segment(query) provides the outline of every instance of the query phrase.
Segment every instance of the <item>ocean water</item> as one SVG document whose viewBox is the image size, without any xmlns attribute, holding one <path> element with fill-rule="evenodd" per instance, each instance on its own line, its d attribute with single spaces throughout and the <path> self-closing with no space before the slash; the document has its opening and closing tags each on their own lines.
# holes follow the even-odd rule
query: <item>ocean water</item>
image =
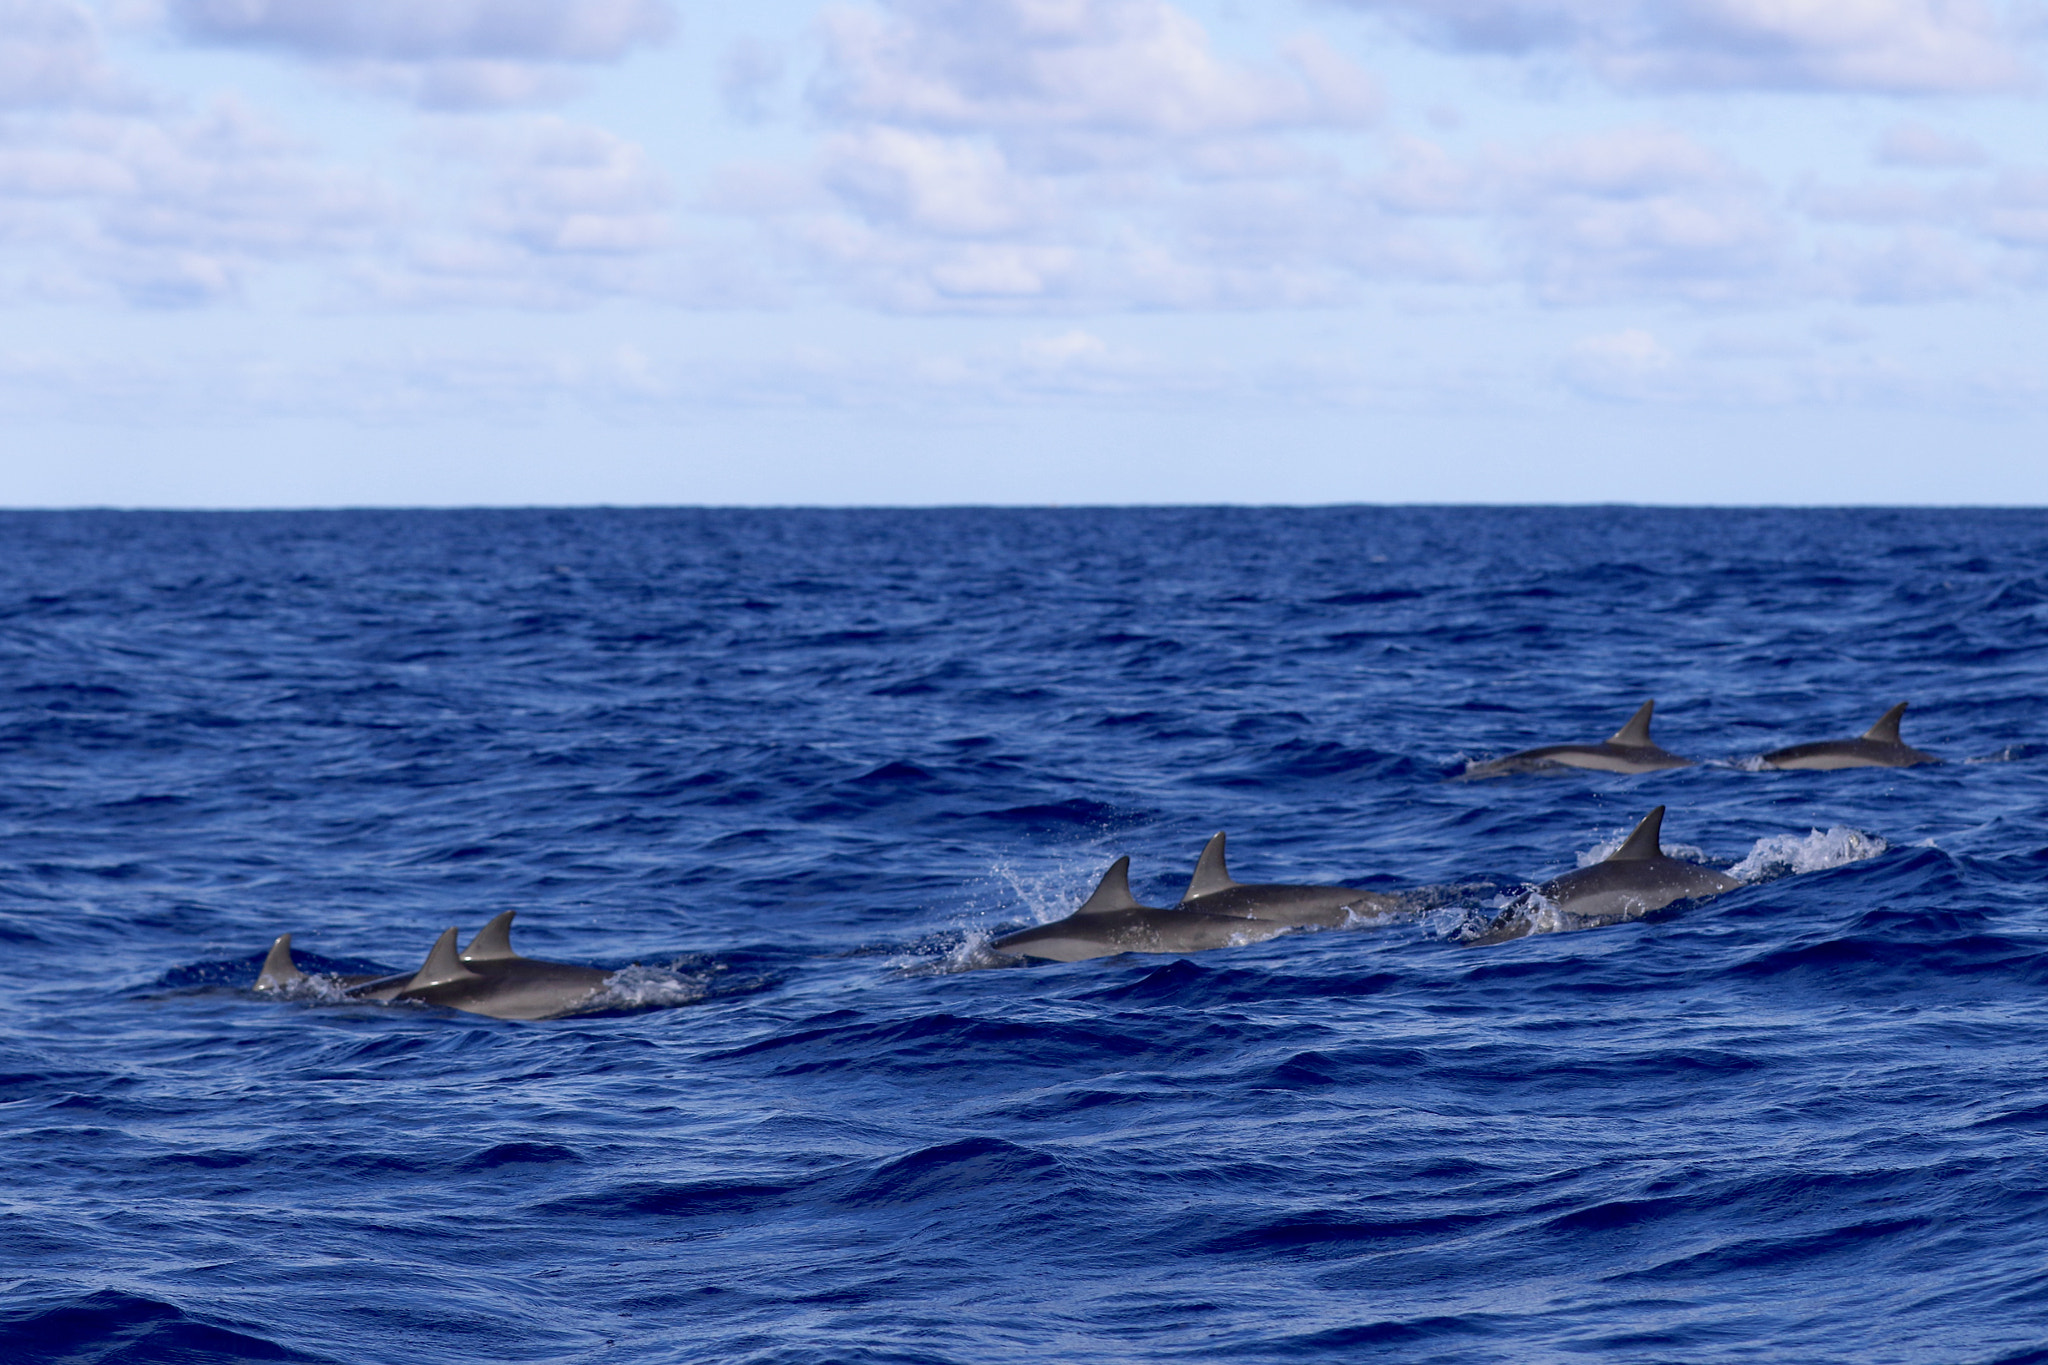
<svg viewBox="0 0 2048 1365">
<path fill-rule="evenodd" d="M 2048 515 L 2035 511 L 1349 510 L 533 511 L 0 515 L 0 1360 L 362 1362 L 1691 1361 L 2048 1361 Z M 1122 853 L 1141 897 L 1169 904 L 1218 828 L 1241 880 L 1332 881 L 1410 893 L 1416 913 L 1202 954 L 1001 967 L 991 935 L 1065 914 Z M 420 1006 L 261 996 L 249 989 L 270 939 L 289 930 L 308 970 L 407 970 L 448 924 L 470 931 L 506 908 L 529 955 L 621 969 L 592 1015 L 522 1025 Z M 1459 926 L 1604 849 L 1659 803 L 1669 845 L 1738 875 L 1739 891 L 1623 924 L 1463 948 Z M 1451 781 L 1471 758 L 1606 735 L 1654 696 L 1659 742 L 1702 763 L 1674 772 Z M 1744 761 L 1778 745 L 1857 734 L 1901 699 L 1907 740 L 1949 761 L 1917 769 L 1764 773 Z"/>
</svg>

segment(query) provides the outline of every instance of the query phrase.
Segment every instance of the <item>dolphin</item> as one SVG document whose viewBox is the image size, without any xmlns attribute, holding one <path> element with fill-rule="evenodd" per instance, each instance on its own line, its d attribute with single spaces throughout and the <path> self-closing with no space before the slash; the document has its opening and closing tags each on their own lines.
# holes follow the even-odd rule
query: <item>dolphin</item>
<svg viewBox="0 0 2048 1365">
<path fill-rule="evenodd" d="M 1204 848 L 1187 889 L 1176 909 L 1280 924 L 1292 927 L 1333 927 L 1345 923 L 1353 909 L 1371 912 L 1392 910 L 1399 904 L 1396 897 L 1349 887 L 1235 883 L 1226 866 L 1226 835 L 1219 831 Z"/>
<path fill-rule="evenodd" d="M 528 959 L 517 954 L 510 944 L 510 926 L 516 912 L 505 911 L 492 920 L 458 953 L 456 928 L 444 931 L 419 970 L 387 976 L 342 978 L 349 999 L 382 1002 L 410 999 L 501 1019 L 540 1020 L 571 1013 L 588 1001 L 612 974 L 600 969 Z M 283 990 L 305 979 L 292 962 L 289 933 L 274 943 L 255 986 L 259 990 Z"/>
<path fill-rule="evenodd" d="M 1649 730 L 1655 702 L 1647 700 L 1617 732 L 1606 740 L 1593 744 L 1552 745 L 1517 752 L 1492 761 L 1469 763 L 1461 778 L 1479 779 L 1533 771 L 1555 771 L 1564 767 L 1633 774 L 1693 765 L 1692 761 L 1664 750 L 1652 741 Z"/>
<path fill-rule="evenodd" d="M 1940 763 L 1941 758 L 1904 744 L 1900 736 L 1900 720 L 1909 703 L 1901 702 L 1890 709 L 1858 739 L 1814 742 L 1787 747 L 1762 755 L 1759 761 L 1765 768 L 1786 769 L 1830 770 L 1855 767 L 1901 767 Z"/>
<path fill-rule="evenodd" d="M 1602 862 L 1564 874 L 1537 887 L 1534 894 L 1566 914 L 1580 928 L 1632 919 L 1682 899 L 1704 899 L 1738 888 L 1742 883 L 1712 869 L 1666 856 L 1661 850 L 1660 831 L 1666 807 L 1659 805 L 1645 816 L 1619 849 Z M 1533 913 L 1537 908 L 1525 899 L 1504 909 L 1481 933 L 1464 941 L 1465 946 L 1487 946 L 1530 934 L 1537 928 Z"/>
<path fill-rule="evenodd" d="M 1258 942 L 1287 931 L 1289 923 L 1191 909 L 1147 907 L 1137 901 L 1128 887 L 1128 856 L 1114 862 L 1082 906 L 1064 919 L 1012 933 L 991 941 L 990 948 L 1001 953 L 1070 962 L 1127 952 L 1180 953 Z"/>
<path fill-rule="evenodd" d="M 296 966 L 291 954 L 291 936 L 287 932 L 275 940 L 266 957 L 253 988 L 258 991 L 287 991 L 308 979 Z"/>
<path fill-rule="evenodd" d="M 267 954 L 253 989 L 264 992 L 287 992 L 299 987 L 310 979 L 298 969 L 292 955 L 291 934 L 285 933 L 276 939 Z M 342 975 L 325 978 L 346 987 L 375 981 L 381 978 L 370 975 Z"/>
</svg>

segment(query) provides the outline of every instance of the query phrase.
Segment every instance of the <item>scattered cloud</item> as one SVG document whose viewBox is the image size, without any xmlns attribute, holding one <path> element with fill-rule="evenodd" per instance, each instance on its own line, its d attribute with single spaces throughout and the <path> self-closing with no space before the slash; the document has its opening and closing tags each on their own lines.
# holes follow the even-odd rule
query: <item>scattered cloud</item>
<svg viewBox="0 0 2048 1365">
<path fill-rule="evenodd" d="M 104 104 L 127 93 L 104 59 L 97 23 L 92 13 L 76 0 L 0 0 L 0 109 Z"/>
<path fill-rule="evenodd" d="M 443 137 L 443 151 L 481 158 L 489 167 L 485 189 L 474 207 L 474 220 L 484 233 L 538 254 L 628 255 L 658 250 L 673 237 L 668 178 L 653 165 L 642 147 L 606 130 L 553 117 L 538 117 L 510 126 L 494 124 Z"/>
<path fill-rule="evenodd" d="M 1580 392 L 1596 398 L 1640 401 L 1657 396 L 1675 368 L 1676 358 L 1650 331 L 1634 328 L 1612 333 L 1585 337 L 1576 342 L 1563 369 L 1565 380 Z"/>
<path fill-rule="evenodd" d="M 743 122 L 759 124 L 770 116 L 772 96 L 784 78 L 787 61 L 784 53 L 777 46 L 755 39 L 735 42 L 725 53 L 718 72 L 719 90 L 727 111 Z"/>
<path fill-rule="evenodd" d="M 674 26 L 669 0 L 142 0 L 154 17 L 125 32 L 263 53 L 417 105 L 396 148 L 353 162 L 233 98 L 192 105 L 144 88 L 109 62 L 98 10 L 83 0 L 0 0 L 0 297 L 121 297 L 141 306 L 195 305 L 247 296 L 263 273 L 299 269 L 324 300 L 394 307 L 567 308 L 610 297 L 698 307 L 797 298 L 896 312 L 944 311 L 1055 319 L 1005 360 L 1021 376 L 1133 376 L 1144 366 L 1062 320 L 1122 310 L 1291 310 L 1491 292 L 1554 308 L 1672 301 L 1718 309 L 1987 297 L 2048 287 L 2048 174 L 1997 162 L 1954 106 L 1911 122 L 1862 94 L 1994 91 L 2023 80 L 2015 9 L 1976 0 L 1341 0 L 1450 51 L 1578 61 L 1636 94 L 1749 86 L 1855 94 L 1835 106 L 1876 110 L 1848 151 L 1849 181 L 1746 165 L 1741 132 L 1701 119 L 1689 131 L 1608 96 L 1570 137 L 1478 126 L 1443 108 L 1384 117 L 1378 80 L 1327 39 L 1302 34 L 1256 47 L 1224 45 L 1174 0 L 871 0 L 821 9 L 806 71 L 796 42 L 739 41 L 705 54 L 705 78 L 743 124 L 801 110 L 802 122 L 759 136 L 757 159 L 679 187 L 648 147 L 618 131 L 538 111 L 589 72 L 665 40 Z M 1684 364 L 1628 368 L 1630 331 L 1589 339 L 1555 370 L 1583 390 L 1669 382 Z M 1660 111 L 1687 120 L 1696 95 Z"/>
<path fill-rule="evenodd" d="M 1341 0 L 1353 8 L 1384 14 L 1411 36 L 1453 50 L 1526 56 L 1565 55 L 1616 85 L 1639 90 L 1674 88 L 1758 88 L 1910 94 L 1982 93 L 2025 86 L 2034 74 L 2017 53 L 2026 29 L 2016 14 L 1987 0 Z"/>
<path fill-rule="evenodd" d="M 430 0 L 169 0 L 169 13 L 180 30 L 193 39 L 215 43 L 275 47 L 314 59 L 370 59 L 420 61 L 447 59 L 501 59 L 566 62 L 615 61 L 636 46 L 666 38 L 672 22 L 667 8 L 657 0 Z"/>
<path fill-rule="evenodd" d="M 388 252 L 355 270 L 350 290 L 389 306 L 479 306 L 561 309 L 608 297 L 630 297 L 671 304 L 725 306 L 766 297 L 746 246 L 693 239 L 678 227 L 670 181 L 640 145 L 602 128 L 549 115 L 441 120 L 426 130 L 420 142 L 426 177 L 438 185 L 439 199 L 417 205 L 408 233 Z"/>
<path fill-rule="evenodd" d="M 618 61 L 635 49 L 666 40 L 674 23 L 664 0 L 328 0 L 165 0 L 169 21 L 178 33 L 193 43 L 274 49 L 321 64 L 342 82 L 437 108 L 494 108 L 554 101 L 579 88 L 571 69 Z"/>
<path fill-rule="evenodd" d="M 1327 215 L 1344 177 L 1327 153 L 1310 151 L 1298 134 L 1368 129 L 1379 116 L 1380 92 L 1369 74 L 1318 38 L 1295 38 L 1261 61 L 1220 54 L 1199 22 L 1166 0 L 892 0 L 878 7 L 833 7 L 823 17 L 824 62 L 808 87 L 811 112 L 827 128 L 814 163 L 792 175 L 756 168 L 723 178 L 714 195 L 719 207 L 766 224 L 815 277 L 892 310 L 1240 306 L 1258 301 L 1334 299 L 1356 263 L 1393 247 L 1377 237 L 1384 220 L 1364 201 L 1349 206 L 1341 233 Z"/>
<path fill-rule="evenodd" d="M 1655 128 L 1613 132 L 1551 144 L 1519 156 L 1495 154 L 1494 203 L 1508 252 L 1537 294 L 1556 303 L 1622 296 L 1667 294 L 1716 299 L 1750 295 L 1783 283 L 1784 248 L 1790 227 L 1765 182 L 1736 168 L 1726 158 L 1679 132 Z"/>
<path fill-rule="evenodd" d="M 364 247 L 391 216 L 393 197 L 376 178 L 332 166 L 238 102 L 222 100 L 197 113 L 175 117 L 68 112 L 0 125 L 0 224 L 26 264 L 10 290 L 16 295 L 54 292 L 89 298 L 112 291 L 141 306 L 180 306 L 211 302 L 239 294 L 252 268 L 265 263 L 334 256 Z"/>
<path fill-rule="evenodd" d="M 1981 145 L 1968 138 L 1940 131 L 1922 124 L 1904 123 L 1893 125 L 1884 132 L 1877 145 L 1876 158 L 1883 165 L 1921 169 L 1948 169 L 1977 167 L 1989 160 Z"/>
<path fill-rule="evenodd" d="M 1217 55 L 1200 23 L 1166 0 L 897 0 L 885 9 L 834 7 L 823 18 L 830 57 L 813 90 L 814 104 L 836 119 L 975 133 L 1060 130 L 1170 138 L 1195 138 L 1306 126 L 1361 126 L 1377 115 L 1381 96 L 1371 77 L 1317 38 L 1297 39 L 1275 63 L 1238 63 Z"/>
</svg>

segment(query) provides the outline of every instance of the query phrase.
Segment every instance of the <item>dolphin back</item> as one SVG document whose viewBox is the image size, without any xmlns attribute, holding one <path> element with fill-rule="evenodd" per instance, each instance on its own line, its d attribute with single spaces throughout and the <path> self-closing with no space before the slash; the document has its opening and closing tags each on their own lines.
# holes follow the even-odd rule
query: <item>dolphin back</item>
<svg viewBox="0 0 2048 1365">
<path fill-rule="evenodd" d="M 1218 831 L 1205 847 L 1182 900 L 1182 905 L 1198 897 L 1225 891 L 1237 885 L 1228 872 L 1226 860 L 1226 834 Z"/>
<path fill-rule="evenodd" d="M 1647 861 L 1663 858 L 1660 841 L 1661 824 L 1667 807 L 1660 805 L 1651 810 L 1639 823 L 1620 847 L 1604 861 L 1611 862 Z"/>
<path fill-rule="evenodd" d="M 1902 745 L 1903 741 L 1900 734 L 1900 723 L 1909 703 L 1901 702 L 1890 708 L 1861 738 L 1867 741 L 1883 744 Z"/>
<path fill-rule="evenodd" d="M 1629 720 L 1605 742 L 1611 745 L 1634 748 L 1655 747 L 1650 734 L 1650 726 L 1655 704 L 1654 698 L 1645 701 Z"/>
<path fill-rule="evenodd" d="M 253 989 L 260 991 L 279 991 L 287 989 L 307 979 L 296 966 L 291 954 L 291 934 L 285 933 L 277 938 L 268 952 Z"/>
<path fill-rule="evenodd" d="M 1856 767 L 1904 767 L 1941 763 L 1940 757 L 1906 745 L 1900 735 L 1900 722 L 1909 703 L 1901 702 L 1890 708 L 1861 736 L 1852 740 L 1820 741 L 1792 746 L 1763 754 L 1759 761 L 1764 767 L 1786 769 L 1831 770 Z"/>
<path fill-rule="evenodd" d="M 1128 879 L 1129 857 L 1123 856 L 1116 860 L 1105 873 L 1094 890 L 1083 904 L 1075 911 L 1075 915 L 1101 915 L 1142 908 L 1130 890 Z"/>
<path fill-rule="evenodd" d="M 516 912 L 507 910 L 495 917 L 479 931 L 460 955 L 461 961 L 466 964 L 488 961 L 517 960 L 519 956 L 510 944 L 510 928 Z"/>
</svg>

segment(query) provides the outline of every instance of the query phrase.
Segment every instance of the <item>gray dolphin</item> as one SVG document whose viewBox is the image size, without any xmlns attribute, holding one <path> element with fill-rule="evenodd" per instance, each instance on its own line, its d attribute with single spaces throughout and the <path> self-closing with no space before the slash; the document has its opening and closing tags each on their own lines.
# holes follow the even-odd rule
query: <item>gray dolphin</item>
<svg viewBox="0 0 2048 1365">
<path fill-rule="evenodd" d="M 1855 767 L 1901 767 L 1940 763 L 1941 758 L 1904 744 L 1900 736 L 1900 720 L 1909 703 L 1901 702 L 1890 709 L 1863 735 L 1857 739 L 1814 742 L 1787 747 L 1763 755 L 1759 761 L 1765 767 L 1779 769 L 1831 770 Z"/>
<path fill-rule="evenodd" d="M 1491 761 L 1470 763 L 1461 777 L 1471 780 L 1527 772 L 1574 768 L 1633 774 L 1693 765 L 1692 761 L 1667 751 L 1655 744 L 1650 737 L 1650 725 L 1655 703 L 1654 699 L 1646 701 L 1618 731 L 1606 740 L 1595 744 L 1552 745 L 1521 751 Z"/>
<path fill-rule="evenodd" d="M 1369 912 L 1391 910 L 1399 904 L 1395 897 L 1351 887 L 1272 884 L 1239 884 L 1230 877 L 1226 863 L 1226 835 L 1220 831 L 1207 844 L 1177 909 L 1299 927 L 1333 927 L 1345 923 L 1353 909 Z"/>
<path fill-rule="evenodd" d="M 287 932 L 277 938 L 268 952 L 253 989 L 265 992 L 282 992 L 291 990 L 305 983 L 309 978 L 297 968 L 291 952 L 291 935 Z M 369 975 L 344 975 L 337 977 L 326 978 L 346 987 L 375 981 L 381 978 Z"/>
<path fill-rule="evenodd" d="M 456 928 L 445 930 L 418 971 L 374 978 L 350 977 L 341 979 L 348 998 L 369 1001 L 415 1000 L 502 1019 L 539 1020 L 570 1013 L 586 1003 L 612 974 L 600 969 L 528 959 L 513 951 L 508 933 L 516 912 L 507 911 L 494 918 L 458 954 Z M 283 990 L 305 979 L 292 962 L 289 933 L 274 943 L 255 986 L 259 990 Z"/>
<path fill-rule="evenodd" d="M 296 966 L 291 954 L 291 936 L 287 932 L 275 940 L 266 957 L 254 986 L 256 991 L 286 991 L 308 979 Z"/>
<path fill-rule="evenodd" d="M 1619 849 L 1602 862 L 1563 874 L 1537 887 L 1534 893 L 1584 927 L 1633 919 L 1683 898 L 1705 899 L 1738 888 L 1742 883 L 1712 869 L 1666 856 L 1661 850 L 1660 833 L 1665 807 L 1660 805 L 1647 814 Z M 1486 946 L 1525 936 L 1535 931 L 1537 907 L 1525 901 L 1505 908 L 1479 935 L 1464 941 L 1466 946 Z"/>
<path fill-rule="evenodd" d="M 1288 930 L 1288 923 L 1187 909 L 1144 906 L 1133 897 L 1128 884 L 1129 857 L 1118 858 L 1080 908 L 1061 920 L 1008 934 L 991 942 L 990 947 L 997 952 L 1067 962 L 1130 952 L 1183 953 L 1262 941 Z"/>
</svg>

